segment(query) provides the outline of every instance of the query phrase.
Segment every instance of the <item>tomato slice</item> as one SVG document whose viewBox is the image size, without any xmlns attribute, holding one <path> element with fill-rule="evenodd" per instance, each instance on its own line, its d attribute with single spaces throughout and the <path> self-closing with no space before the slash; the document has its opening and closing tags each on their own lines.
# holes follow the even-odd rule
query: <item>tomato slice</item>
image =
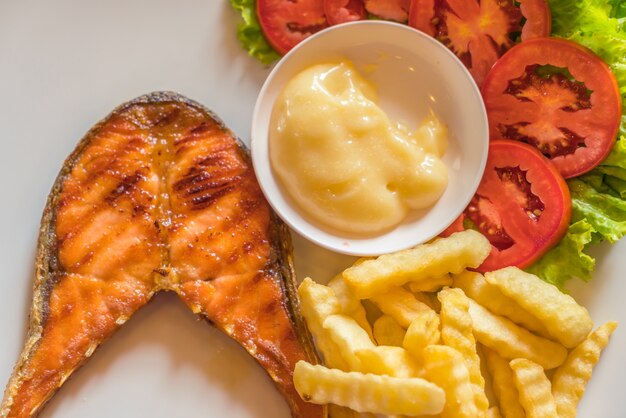
<svg viewBox="0 0 626 418">
<path fill-rule="evenodd" d="M 585 173 L 600 163 L 609 153 L 615 142 L 621 118 L 621 99 L 617 82 L 609 67 L 597 56 L 585 48 L 573 42 L 555 38 L 538 38 L 519 44 L 506 53 L 494 66 L 482 85 L 482 92 L 488 114 L 491 137 L 511 139 L 528 143 L 538 148 L 558 169 L 564 178 L 569 178 Z"/>
<path fill-rule="evenodd" d="M 362 0 L 324 0 L 324 8 L 326 19 L 330 25 L 335 25 L 348 22 L 362 20 L 366 18 L 367 14 Z"/>
<path fill-rule="evenodd" d="M 497 59 L 506 51 L 513 46 L 519 36 L 522 41 L 536 37 L 549 36 L 551 21 L 549 8 L 545 0 L 480 0 L 412 0 L 410 6 L 409 25 L 414 27 L 434 37 L 443 43 L 456 54 L 467 67 L 479 86 Z"/>
<path fill-rule="evenodd" d="M 411 0 L 365 0 L 365 9 L 371 14 L 380 18 L 404 23 L 407 22 Z"/>
<path fill-rule="evenodd" d="M 328 26 L 324 11 L 324 0 L 257 0 L 257 13 L 262 30 L 268 41 L 275 50 L 281 54 L 285 54 L 298 43 L 314 33 L 320 31 Z"/>
<path fill-rule="evenodd" d="M 496 140 L 490 143 L 489 154 L 485 171 L 477 192 L 463 213 L 442 235 L 446 236 L 464 229 L 470 224 L 488 238 L 492 245 L 492 251 L 486 260 L 477 270 L 483 272 L 491 271 L 508 266 L 527 267 L 543 255 L 563 237 L 569 224 L 571 216 L 571 198 L 567 185 L 554 166 L 534 148 L 518 141 Z"/>
</svg>

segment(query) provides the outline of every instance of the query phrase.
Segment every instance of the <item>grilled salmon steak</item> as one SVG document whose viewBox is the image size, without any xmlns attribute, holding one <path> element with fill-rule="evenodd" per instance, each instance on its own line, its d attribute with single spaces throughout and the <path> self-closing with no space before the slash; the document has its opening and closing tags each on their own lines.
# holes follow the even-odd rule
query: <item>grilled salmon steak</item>
<svg viewBox="0 0 626 418">
<path fill-rule="evenodd" d="M 66 161 L 52 189 L 43 216 L 38 247 L 33 303 L 27 340 L 4 395 L 0 418 L 33 418 L 64 381 L 109 337 L 158 291 L 175 291 L 186 305 L 242 345 L 269 374 L 290 405 L 293 417 L 320 418 L 325 416 L 325 408 L 303 402 L 293 387 L 292 372 L 298 359 L 315 360 L 315 352 L 299 310 L 295 289 L 289 232 L 270 209 L 259 188 L 246 149 L 215 115 L 200 105 L 174 93 L 152 93 L 122 105 L 91 129 Z"/>
</svg>

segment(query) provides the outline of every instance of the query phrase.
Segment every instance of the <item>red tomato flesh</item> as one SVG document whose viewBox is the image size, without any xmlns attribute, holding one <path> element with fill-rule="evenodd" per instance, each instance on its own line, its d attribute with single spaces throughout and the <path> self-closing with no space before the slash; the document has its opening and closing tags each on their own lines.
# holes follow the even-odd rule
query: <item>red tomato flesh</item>
<svg viewBox="0 0 626 418">
<path fill-rule="evenodd" d="M 569 224 L 571 216 L 571 199 L 567 185 L 554 166 L 533 147 L 516 141 L 498 140 L 491 142 L 486 168 L 478 190 L 463 214 L 443 233 L 444 237 L 464 229 L 464 223 L 469 220 L 492 243 L 492 251 L 486 260 L 477 270 L 483 272 L 491 271 L 508 266 L 527 267 L 543 255 L 563 237 Z"/>
<path fill-rule="evenodd" d="M 410 25 L 434 37 L 443 43 L 456 54 L 467 67 L 479 86 L 497 59 L 514 44 L 516 36 L 521 33 L 521 40 L 550 35 L 550 12 L 545 0 L 522 0 L 520 6 L 512 0 L 412 0 L 410 8 L 409 21 Z M 523 18 L 527 19 L 522 26 Z"/>
<path fill-rule="evenodd" d="M 615 142 L 621 118 L 621 99 L 617 82 L 609 67 L 598 57 L 586 48 L 569 41 L 553 38 L 540 38 L 524 42 L 511 49 L 496 63 L 487 77 L 481 89 L 488 114 L 491 138 L 517 140 L 534 146 L 555 165 L 564 178 L 570 178 L 587 172 L 600 163 L 609 153 Z"/>
<path fill-rule="evenodd" d="M 327 21 L 331 25 L 335 25 L 348 22 L 362 20 L 366 18 L 367 14 L 362 0 L 324 0 L 324 9 Z"/>
<path fill-rule="evenodd" d="M 324 0 L 257 0 L 257 15 L 264 34 L 272 47 L 281 54 L 285 54 L 302 40 L 328 26 L 324 11 Z"/>
</svg>

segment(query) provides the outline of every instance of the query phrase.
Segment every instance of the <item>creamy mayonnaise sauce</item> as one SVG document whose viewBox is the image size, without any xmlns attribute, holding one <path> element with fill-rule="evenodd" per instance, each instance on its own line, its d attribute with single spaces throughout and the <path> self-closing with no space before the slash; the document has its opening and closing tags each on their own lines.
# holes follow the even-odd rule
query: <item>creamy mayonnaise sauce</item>
<svg viewBox="0 0 626 418">
<path fill-rule="evenodd" d="M 352 233 L 372 234 L 399 225 L 410 210 L 431 207 L 442 195 L 447 184 L 447 168 L 441 160 L 447 145 L 447 128 L 433 115 L 429 116 L 415 132 L 398 123 L 392 121 L 378 105 L 374 86 L 362 77 L 349 62 L 313 65 L 290 80 L 275 103 L 270 130 L 270 158 L 272 167 L 286 191 L 307 215 L 325 226 Z"/>
</svg>

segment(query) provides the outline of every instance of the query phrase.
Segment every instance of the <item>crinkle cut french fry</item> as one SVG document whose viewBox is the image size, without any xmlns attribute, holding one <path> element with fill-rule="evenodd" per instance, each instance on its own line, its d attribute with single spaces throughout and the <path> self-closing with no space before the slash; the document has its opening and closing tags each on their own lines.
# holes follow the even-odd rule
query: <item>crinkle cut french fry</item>
<svg viewBox="0 0 626 418">
<path fill-rule="evenodd" d="M 348 284 L 359 298 L 364 299 L 388 291 L 391 287 L 403 285 L 410 281 L 415 282 L 435 276 L 441 276 L 448 273 L 458 273 L 467 267 L 473 268 L 479 266 L 489 254 L 491 250 L 491 244 L 481 233 L 471 230 L 467 230 L 453 234 L 447 238 L 438 239 L 430 243 L 421 245 L 411 249 L 381 256 L 376 259 L 366 261 L 359 265 L 348 268 L 342 273 Z"/>
<path fill-rule="evenodd" d="M 375 321 L 373 327 L 373 334 L 378 345 L 393 346 L 401 347 L 406 333 L 406 330 L 399 325 L 395 319 L 388 315 L 383 315 Z"/>
<path fill-rule="evenodd" d="M 406 332 L 402 346 L 417 359 L 421 359 L 423 355 L 423 350 L 430 345 L 438 344 L 440 340 L 440 334 L 439 325 L 440 321 L 437 316 L 423 315 L 413 321 Z"/>
<path fill-rule="evenodd" d="M 567 355 L 567 350 L 560 344 L 535 335 L 529 331 L 518 326 L 511 321 L 503 317 L 495 315 L 469 298 L 469 312 L 472 319 L 472 324 L 475 337 L 481 344 L 496 351 L 503 357 L 508 359 L 527 358 L 539 364 L 546 369 L 554 368 L 562 364 Z"/>
<path fill-rule="evenodd" d="M 372 340 L 374 340 L 373 334 L 371 326 L 366 317 L 366 311 L 358 298 L 356 298 L 345 282 L 341 275 L 337 275 L 328 283 L 328 287 L 333 289 L 341 307 L 342 313 L 355 319 L 358 324 L 366 331 Z"/>
<path fill-rule="evenodd" d="M 442 411 L 445 401 L 445 395 L 443 390 L 434 384 L 423 379 L 417 378 L 400 378 L 353 372 L 346 372 L 317 365 L 312 365 L 304 361 L 299 361 L 296 365 L 294 372 L 294 385 L 301 397 L 306 401 L 318 404 L 326 404 L 330 403 L 350 408 L 358 412 L 369 412 L 390 415 L 394 414 L 411 415 L 429 415 L 436 414 Z"/>
<path fill-rule="evenodd" d="M 572 418 L 576 416 L 576 412 L 577 406 L 584 393 L 586 384 L 591 377 L 593 368 L 598 362 L 601 353 L 608 343 L 609 338 L 617 326 L 617 322 L 608 322 L 601 326 L 590 334 L 583 342 L 572 350 L 565 361 L 555 372 L 552 379 L 552 392 L 556 402 L 559 418 Z"/>
<path fill-rule="evenodd" d="M 321 354 L 327 366 L 344 370 L 349 370 L 350 368 L 346 361 L 342 357 L 338 348 L 331 339 L 327 331 L 323 328 L 323 324 L 327 317 L 333 315 L 341 313 L 341 308 L 339 302 L 330 288 L 317 283 L 307 277 L 303 280 L 298 289 L 298 295 L 300 300 L 301 310 L 309 329 L 315 340 L 316 345 Z"/>
<path fill-rule="evenodd" d="M 341 314 L 328 316 L 323 323 L 323 327 L 338 350 L 339 355 L 345 360 L 349 366 L 349 370 L 358 371 L 364 371 L 363 365 L 360 359 L 355 354 L 358 350 L 374 348 L 375 346 L 365 331 L 357 323 L 354 319 L 346 315 Z"/>
<path fill-rule="evenodd" d="M 515 385 L 513 371 L 510 366 L 509 361 L 503 358 L 494 351 L 485 347 L 481 347 L 491 377 L 494 394 L 498 402 L 501 411 L 505 418 L 525 418 L 525 413 L 519 400 L 519 393 Z"/>
<path fill-rule="evenodd" d="M 430 345 L 424 349 L 423 357 L 424 357 L 425 376 L 430 381 L 441 387 L 445 392 L 446 402 L 440 417 L 445 418 L 475 418 L 481 416 L 474 402 L 474 392 L 471 385 L 468 371 L 462 356 L 459 352 L 450 347 L 439 345 Z"/>
<path fill-rule="evenodd" d="M 483 275 L 479 273 L 466 270 L 454 276 L 453 286 L 462 289 L 466 295 L 474 300 L 495 314 L 503 316 L 509 319 L 519 325 L 544 337 L 550 338 L 550 335 L 541 321 L 536 318 L 529 312 L 512 299 L 504 294 L 498 287 L 487 282 Z"/>
<path fill-rule="evenodd" d="M 469 312 L 469 300 L 461 289 L 445 288 L 439 292 L 438 297 L 441 304 L 440 320 L 441 324 L 441 338 L 444 344 L 457 350 L 462 355 L 469 372 L 470 380 L 475 397 L 475 403 L 480 414 L 484 415 L 489 407 L 489 403 L 485 393 L 485 382 L 480 370 L 480 361 L 476 349 L 476 342 L 472 330 L 472 322 Z"/>
<path fill-rule="evenodd" d="M 452 276 L 449 274 L 444 274 L 444 275 L 426 278 L 422 280 L 415 282 L 409 282 L 408 285 L 411 292 L 435 292 L 446 286 L 451 286 L 453 282 Z"/>
<path fill-rule="evenodd" d="M 359 350 L 354 354 L 361 360 L 363 373 L 371 373 L 381 375 L 387 375 L 395 377 L 419 377 L 420 371 L 415 359 L 402 347 L 386 346 L 377 346 L 372 348 Z"/>
<path fill-rule="evenodd" d="M 366 316 L 370 324 L 373 324 L 378 318 L 384 314 L 375 303 L 367 299 L 363 299 L 365 300 L 361 300 L 363 306 L 366 312 Z"/>
<path fill-rule="evenodd" d="M 494 406 L 494 407 L 489 408 L 486 415 L 487 418 L 502 418 L 498 407 Z"/>
<path fill-rule="evenodd" d="M 551 386 L 550 382 L 541 366 L 527 359 L 513 359 L 510 363 L 514 376 L 514 381 L 520 395 L 520 402 L 528 418 L 559 418 L 557 413 L 555 401 L 551 391 Z"/>
<path fill-rule="evenodd" d="M 365 373 L 385 374 L 398 377 L 409 377 L 418 375 L 418 368 L 413 358 L 402 347 L 375 346 L 371 341 L 364 330 L 358 325 L 354 319 L 345 315 L 331 315 L 324 321 L 324 329 L 328 332 L 330 337 L 337 347 L 343 359 L 347 361 L 353 371 L 357 371 Z"/>
<path fill-rule="evenodd" d="M 587 309 L 581 306 L 570 296 L 563 293 L 557 288 L 533 275 L 525 272 L 515 267 L 508 267 L 503 269 L 485 274 L 485 279 L 490 283 L 498 287 L 503 293 L 511 298 L 541 321 L 551 336 L 568 348 L 576 347 L 592 331 L 593 323 Z"/>
<path fill-rule="evenodd" d="M 382 312 L 392 317 L 403 327 L 408 328 L 412 322 L 423 315 L 437 317 L 436 312 L 431 308 L 425 304 L 417 300 L 415 296 L 410 292 L 401 287 L 396 287 L 391 289 L 386 293 L 375 296 L 369 299 L 376 304 Z"/>
<path fill-rule="evenodd" d="M 476 349 L 477 353 L 480 360 L 480 371 L 485 381 L 485 393 L 488 399 L 489 405 L 497 405 L 497 400 L 494 394 L 493 389 L 492 379 L 487 367 L 487 363 L 483 351 L 486 348 L 479 343 L 476 343 Z"/>
<path fill-rule="evenodd" d="M 422 292 L 412 292 L 413 296 L 419 301 L 423 303 L 432 309 L 437 313 L 440 311 L 441 306 L 438 299 L 436 293 Z"/>
</svg>

